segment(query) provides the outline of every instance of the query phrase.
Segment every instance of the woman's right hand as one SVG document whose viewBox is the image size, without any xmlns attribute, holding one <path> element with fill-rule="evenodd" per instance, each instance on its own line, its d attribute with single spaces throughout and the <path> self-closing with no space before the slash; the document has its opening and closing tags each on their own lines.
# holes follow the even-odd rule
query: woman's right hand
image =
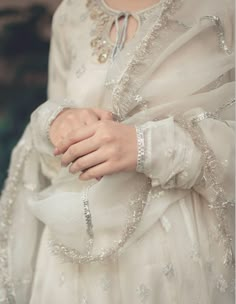
<svg viewBox="0 0 236 304">
<path fill-rule="evenodd" d="M 86 125 L 90 125 L 100 120 L 114 120 L 111 112 L 105 110 L 94 108 L 72 108 L 70 109 L 66 109 L 61 112 L 56 118 L 51 125 L 49 132 L 49 136 L 50 140 L 55 148 L 61 140 L 62 140 L 70 133 L 77 130 L 81 127 Z"/>
</svg>

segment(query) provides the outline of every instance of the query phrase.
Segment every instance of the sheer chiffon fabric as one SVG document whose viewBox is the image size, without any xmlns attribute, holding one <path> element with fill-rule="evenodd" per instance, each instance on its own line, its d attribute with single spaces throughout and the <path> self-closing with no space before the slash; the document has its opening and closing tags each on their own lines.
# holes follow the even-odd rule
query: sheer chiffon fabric
<svg viewBox="0 0 236 304">
<path fill-rule="evenodd" d="M 17 304 L 79 303 L 88 304 L 128 304 L 132 303 L 161 304 L 217 304 L 234 302 L 233 261 L 229 256 L 228 239 L 234 235 L 233 205 L 218 201 L 217 183 L 224 188 L 225 201 L 232 201 L 234 193 L 234 156 L 233 107 L 226 107 L 217 119 L 208 119 L 201 121 L 193 133 L 180 122 L 188 122 L 206 112 L 214 112 L 234 98 L 234 83 L 232 77 L 234 62 L 233 54 L 223 49 L 219 34 L 220 27 L 208 16 L 219 16 L 224 28 L 224 46 L 232 46 L 233 2 L 206 0 L 194 1 L 167 1 L 163 1 L 152 9 L 132 41 L 128 43 L 112 63 L 98 64 L 90 48 L 91 33 L 94 29 L 94 23 L 89 17 L 85 1 L 63 1 L 54 17 L 50 61 L 49 100 L 33 113 L 30 124 L 13 154 L 8 187 L 15 169 L 19 167 L 19 156 L 26 151 L 30 151 L 21 168 L 15 189 L 14 204 L 8 213 L 12 223 L 9 227 L 7 240 L 2 243 L 2 248 L 7 245 L 8 257 L 2 281 L 2 303 L 8 303 L 11 295 Z M 96 107 L 108 109 L 121 116 L 122 123 L 143 126 L 145 140 L 145 164 L 143 173 L 131 172 L 104 177 L 100 182 L 93 182 L 88 195 L 93 224 L 94 240 L 92 256 L 101 256 L 111 248 L 118 248 L 111 256 L 92 263 L 63 260 L 61 246 L 56 257 L 50 242 L 52 238 L 63 245 L 64 251 L 72 249 L 86 256 L 88 238 L 86 222 L 84 217 L 83 194 L 90 182 L 82 182 L 60 166 L 60 159 L 53 156 L 53 148 L 47 137 L 48 121 L 60 105 L 71 107 Z M 137 195 L 141 197 L 142 213 L 134 232 L 119 246 L 128 220 L 133 221 L 126 216 Z M 206 168 L 211 167 L 206 157 L 208 151 L 212 152 L 219 171 L 212 169 L 214 181 L 205 174 Z M 4 210 L 9 195 L 3 194 L 0 207 Z M 198 131 L 202 142 L 207 142 L 207 147 L 199 145 Z M 169 5 L 167 22 L 164 8 Z M 109 8 L 103 6 L 105 12 L 109 14 Z"/>
</svg>

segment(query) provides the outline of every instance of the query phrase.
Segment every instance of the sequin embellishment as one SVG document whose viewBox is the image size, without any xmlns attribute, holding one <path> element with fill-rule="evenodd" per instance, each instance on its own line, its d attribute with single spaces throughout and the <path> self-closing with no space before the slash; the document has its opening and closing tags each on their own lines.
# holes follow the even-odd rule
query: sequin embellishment
<svg viewBox="0 0 236 304">
<path fill-rule="evenodd" d="M 138 151 L 137 156 L 137 162 L 136 171 L 142 173 L 144 172 L 145 158 L 145 146 L 144 131 L 142 127 L 136 126 L 136 130 L 137 144 Z"/>
<path fill-rule="evenodd" d="M 218 39 L 220 48 L 228 55 L 231 55 L 232 53 L 232 52 L 227 45 L 225 39 L 225 34 L 223 26 L 221 20 L 218 16 L 205 16 L 200 19 L 202 20 L 208 20 L 214 24 L 216 28 L 217 34 Z"/>
<path fill-rule="evenodd" d="M 113 90 L 112 99 L 113 107 L 113 111 L 119 116 L 121 120 L 125 119 L 129 111 L 135 100 L 135 96 L 136 96 L 141 85 L 137 80 L 133 81 L 136 77 L 134 76 L 144 73 L 143 68 L 147 66 L 143 63 L 149 54 L 153 51 L 152 47 L 158 42 L 159 44 L 159 39 L 160 31 L 168 25 L 170 18 L 176 11 L 180 6 L 183 0 L 164 0 L 161 4 L 160 14 L 156 21 L 152 27 L 149 33 L 145 36 L 137 47 L 135 53 L 133 57 L 130 61 L 118 84 L 117 84 Z"/>
<path fill-rule="evenodd" d="M 123 229 L 122 235 L 120 239 L 113 242 L 113 246 L 109 248 L 101 248 L 100 253 L 92 255 L 89 249 L 87 254 L 81 254 L 78 250 L 68 247 L 61 243 L 60 244 L 52 234 L 49 240 L 49 247 L 52 254 L 60 258 L 64 262 L 68 262 L 76 264 L 83 264 L 90 263 L 98 261 L 103 261 L 109 258 L 111 258 L 120 254 L 122 249 L 126 243 L 136 230 L 136 229 L 142 218 L 143 212 L 146 205 L 148 194 L 151 188 L 150 180 L 146 180 L 148 181 L 140 188 L 139 186 L 140 192 L 136 193 L 134 197 L 130 199 L 129 204 L 127 220 L 125 227 Z"/>
<path fill-rule="evenodd" d="M 2 194 L 1 200 L 0 219 L 1 226 L 0 235 L 0 285 L 4 293 L 1 296 L 2 303 L 15 303 L 14 287 L 10 277 L 9 278 L 8 251 L 8 243 L 10 227 L 12 223 L 12 209 L 14 205 L 20 180 L 20 175 L 26 160 L 30 153 L 32 148 L 31 143 L 21 140 L 17 146 L 20 150 L 17 159 L 13 156 L 12 162 L 10 168 L 9 176 L 7 181 L 6 186 Z"/>
<path fill-rule="evenodd" d="M 87 3 L 87 7 L 89 11 L 90 15 L 90 18 L 96 23 L 96 27 L 91 41 L 90 44 L 93 50 L 93 55 L 96 55 L 98 62 L 101 64 L 105 63 L 108 59 L 112 51 L 112 46 L 106 38 L 105 40 L 104 34 L 106 27 L 110 20 L 110 15 L 103 10 L 101 5 L 98 4 L 97 1 L 92 0 L 88 0 Z"/>
</svg>

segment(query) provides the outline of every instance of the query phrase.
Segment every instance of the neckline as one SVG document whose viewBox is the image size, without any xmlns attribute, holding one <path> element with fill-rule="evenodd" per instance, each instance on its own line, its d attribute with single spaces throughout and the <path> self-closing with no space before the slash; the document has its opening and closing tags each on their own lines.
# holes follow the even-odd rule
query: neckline
<svg viewBox="0 0 236 304">
<path fill-rule="evenodd" d="M 158 7 L 162 4 L 163 0 L 161 0 L 158 2 L 154 4 L 143 9 L 133 11 L 129 11 L 125 10 L 124 11 L 112 8 L 109 4 L 107 4 L 106 0 L 99 0 L 102 6 L 108 11 L 114 14 L 120 14 L 121 12 L 125 12 L 130 14 L 133 15 L 141 15 L 150 11 Z"/>
</svg>

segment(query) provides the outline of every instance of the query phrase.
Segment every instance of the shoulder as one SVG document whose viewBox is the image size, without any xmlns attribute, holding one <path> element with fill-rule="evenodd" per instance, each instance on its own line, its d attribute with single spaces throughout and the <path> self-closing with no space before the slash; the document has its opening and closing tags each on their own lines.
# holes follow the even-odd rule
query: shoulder
<svg viewBox="0 0 236 304">
<path fill-rule="evenodd" d="M 64 27 L 73 26 L 77 24 L 80 19 L 80 15 L 81 16 L 87 12 L 87 8 L 86 6 L 87 0 L 63 0 L 58 7 L 55 12 L 53 16 L 52 27 L 53 30 L 56 30 L 59 26 L 60 28 Z"/>
</svg>

